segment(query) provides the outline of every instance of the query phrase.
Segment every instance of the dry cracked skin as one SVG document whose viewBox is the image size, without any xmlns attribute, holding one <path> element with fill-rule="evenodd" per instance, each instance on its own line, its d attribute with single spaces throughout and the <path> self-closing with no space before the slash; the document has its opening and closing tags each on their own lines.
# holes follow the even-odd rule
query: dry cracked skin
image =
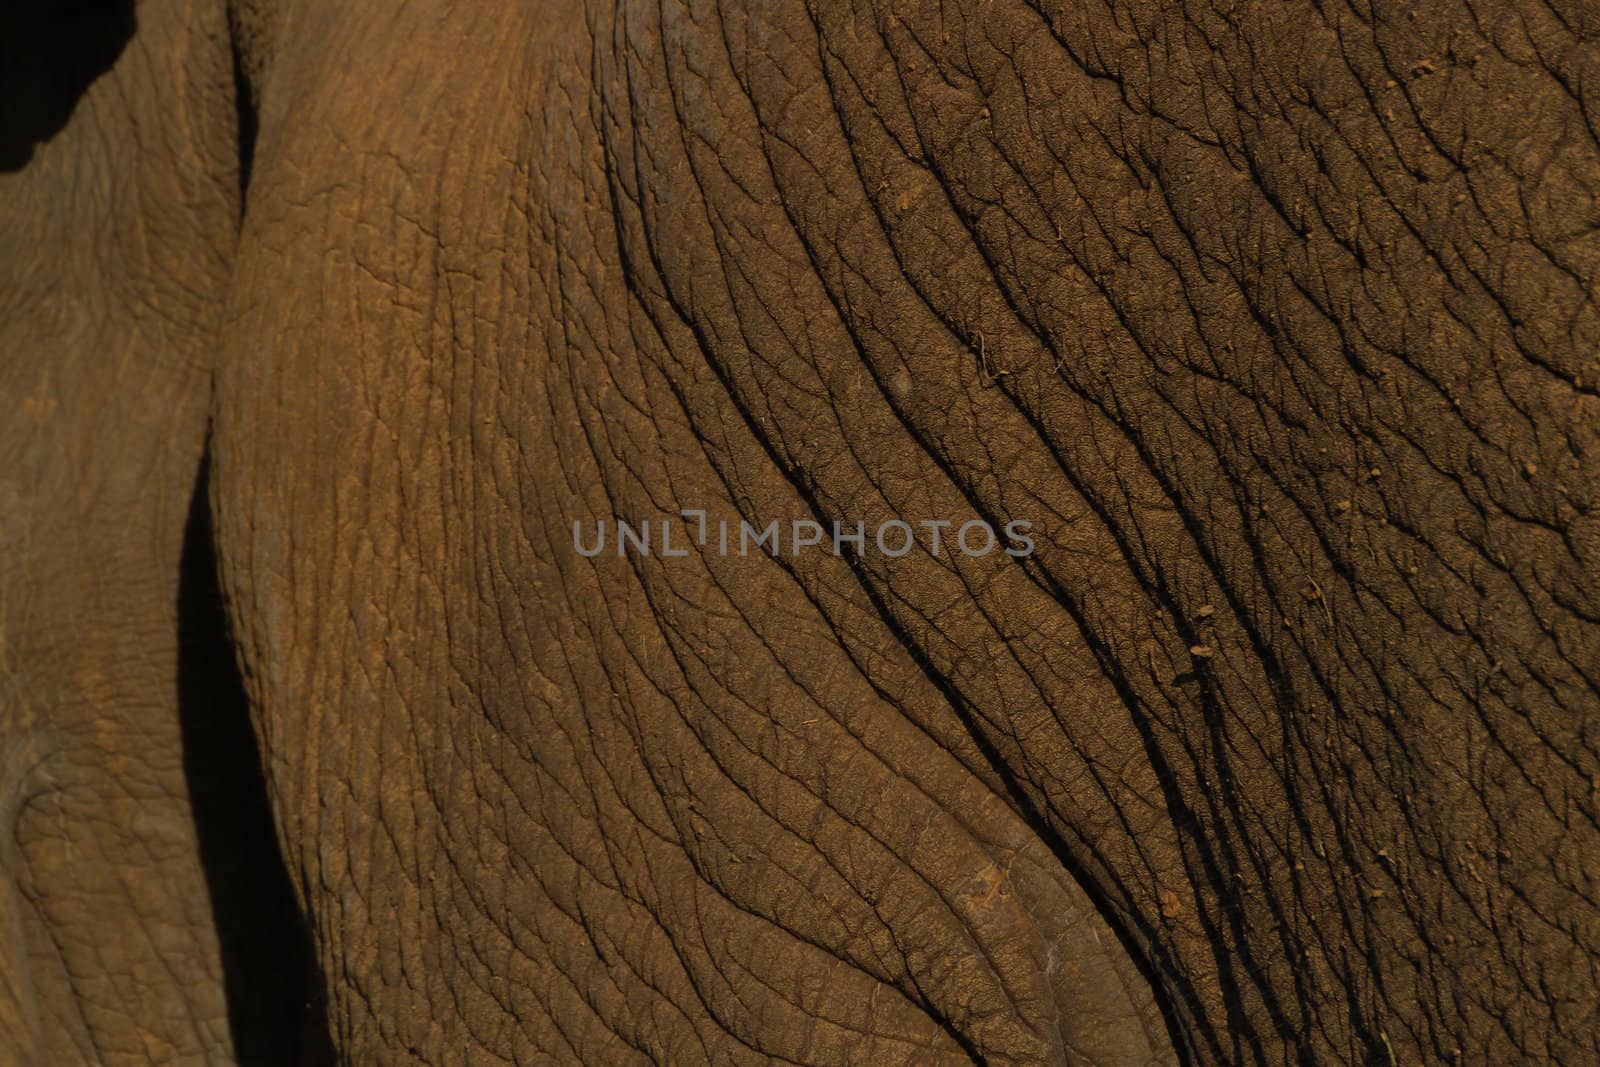
<svg viewBox="0 0 1600 1067">
<path fill-rule="evenodd" d="M 1422 1064 L 1596 1063 L 1600 1049 L 1600 8 L 1580 0 L 1071 0 L 689 0 L 365 5 L 299 0 L 82 2 L 0 15 L 0 906 L 0 1063 Z M 1032 553 L 723 552 L 690 537 L 684 554 L 575 551 L 573 527 L 658 522 L 687 508 L 716 523 L 1032 522 Z"/>
</svg>

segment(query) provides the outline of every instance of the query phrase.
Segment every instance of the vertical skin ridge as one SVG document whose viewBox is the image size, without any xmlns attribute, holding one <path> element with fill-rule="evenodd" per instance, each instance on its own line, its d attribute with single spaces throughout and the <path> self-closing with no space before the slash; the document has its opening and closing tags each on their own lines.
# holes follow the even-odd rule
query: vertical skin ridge
<svg viewBox="0 0 1600 1067">
<path fill-rule="evenodd" d="M 186 529 L 205 440 L 216 333 L 236 236 L 239 208 L 226 24 L 216 4 L 11 5 L 0 19 L 0 365 L 0 855 L 0 1059 L 7 1063 L 221 1063 L 235 1060 L 217 926 L 185 765 L 184 718 L 227 715 L 215 690 L 191 686 L 194 650 L 181 633 Z"/>
</svg>

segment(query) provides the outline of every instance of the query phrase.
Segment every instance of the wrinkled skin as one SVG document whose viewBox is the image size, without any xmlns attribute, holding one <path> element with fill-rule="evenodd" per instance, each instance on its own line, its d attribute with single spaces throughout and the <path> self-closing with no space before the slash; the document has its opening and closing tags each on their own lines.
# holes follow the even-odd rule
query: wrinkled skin
<svg viewBox="0 0 1600 1067">
<path fill-rule="evenodd" d="M 1254 1063 L 1593 1062 L 1599 1030 L 1600 312 L 1599 18 L 1581 4 L 953 3 L 409 4 L 379 20 L 345 5 L 147 1 L 121 54 L 0 187 L 3 208 L 0 679 L 7 773 L 0 1046 L 59 1061 L 225 1060 L 290 1031 L 309 1060 L 323 1025 L 348 1062 Z M 295 970 L 291 948 L 244 968 L 208 838 L 190 721 L 223 721 L 224 670 L 181 693 L 185 539 L 207 536 L 188 508 L 206 454 L 216 557 L 274 820 L 321 980 L 252 985 Z M 1032 519 L 1033 556 L 579 556 L 572 522 L 655 519 L 684 507 L 729 520 Z"/>
</svg>

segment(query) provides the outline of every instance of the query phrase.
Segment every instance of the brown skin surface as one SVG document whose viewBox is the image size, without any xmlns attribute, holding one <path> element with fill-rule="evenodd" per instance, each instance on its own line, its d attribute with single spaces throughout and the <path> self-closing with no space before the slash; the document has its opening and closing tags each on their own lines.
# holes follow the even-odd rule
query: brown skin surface
<svg viewBox="0 0 1600 1067">
<path fill-rule="evenodd" d="M 186 398 L 215 353 L 211 488 L 223 582 L 289 869 L 312 916 L 332 1035 L 348 1062 L 1258 1063 L 1593 1062 L 1599 1030 L 1600 555 L 1598 242 L 1600 24 L 1578 5 L 1044 4 L 407 5 L 387 18 L 311 1 L 229 12 L 258 133 L 236 246 L 224 187 L 237 169 L 205 139 L 152 151 L 214 181 L 217 211 L 181 199 L 201 315 L 159 318 L 200 370 L 157 376 Z M 204 440 L 203 400 L 126 409 L 139 429 L 74 412 L 45 419 L 122 497 L 39 488 L 31 559 L 126 613 L 144 589 L 175 589 L 183 510 Z M 1032 519 L 1034 557 L 578 556 L 572 521 L 654 520 L 687 507 L 732 520 Z M 13 607 L 28 582 L 5 572 L 5 681 L 37 694 L 116 664 L 121 639 L 162 679 L 173 620 L 155 607 L 96 641 Z M 123 722 L 137 699 L 31 699 L 21 725 Z M 109 346 L 64 342 L 32 371 L 103 397 L 86 363 Z M 172 976 L 128 988 L 214 1019 L 216 984 Z M 16 1011 L 61 1012 L 88 993 L 42 979 Z M 103 791 L 130 763 L 77 757 L 84 782 Z M 201 865 L 178 844 L 163 872 L 195 894 Z M 61 882 L 31 895 L 62 925 L 77 897 Z M 53 201 L 64 245 L 105 231 Z M 131 765 L 173 759 L 170 729 Z M 130 887 L 154 876 L 124 844 Z M 72 283 L 101 300 L 101 274 Z"/>
<path fill-rule="evenodd" d="M 116 4 L 10 5 L 0 19 L 0 427 L 0 927 L 0 1065 L 249 1063 L 314 1062 L 315 1026 L 301 1033 L 307 963 L 258 777 L 247 715 L 220 608 L 201 473 L 219 323 L 237 240 L 240 200 L 233 66 L 226 15 L 213 4 L 163 0 L 126 8 Z"/>
<path fill-rule="evenodd" d="M 178 594 L 184 532 L 207 420 L 211 335 L 225 295 L 238 205 L 226 26 L 221 14 L 203 5 L 155 2 L 109 27 L 88 19 L 78 38 L 55 37 L 17 11 L 6 14 L 6 172 L 0 175 L 0 754 L 4 833 L 0 843 L 0 1063 L 220 1063 L 232 1061 L 219 945 L 202 870 L 180 743 Z M 76 86 L 55 83 L 86 44 L 99 62 Z M 50 96 L 59 107 L 34 108 L 18 91 Z"/>
</svg>

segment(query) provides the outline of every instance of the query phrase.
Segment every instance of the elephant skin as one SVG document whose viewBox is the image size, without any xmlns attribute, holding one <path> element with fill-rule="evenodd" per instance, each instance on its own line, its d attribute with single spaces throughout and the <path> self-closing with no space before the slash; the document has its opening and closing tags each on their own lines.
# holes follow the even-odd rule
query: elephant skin
<svg viewBox="0 0 1600 1067">
<path fill-rule="evenodd" d="M 0 722 L 7 734 L 0 1041 L 46 1062 L 278 1062 L 257 1049 L 351 1063 L 1593 1063 L 1600 1054 L 1600 501 L 1600 127 L 1600 15 L 1573 2 L 1272 3 L 802 2 L 405 3 L 376 16 L 359 5 L 146 0 L 122 52 L 0 183 L 7 428 L 0 458 Z M 224 607 L 282 862 L 310 947 L 242 947 L 207 814 L 248 794 L 197 779 L 193 724 L 226 721 L 227 670 L 181 691 L 186 529 L 196 610 Z M 682 512 L 727 524 L 1031 523 L 1032 552 L 720 551 Z M 680 550 L 579 552 L 572 531 L 670 522 Z M 280 863 L 269 833 L 250 862 Z"/>
</svg>

